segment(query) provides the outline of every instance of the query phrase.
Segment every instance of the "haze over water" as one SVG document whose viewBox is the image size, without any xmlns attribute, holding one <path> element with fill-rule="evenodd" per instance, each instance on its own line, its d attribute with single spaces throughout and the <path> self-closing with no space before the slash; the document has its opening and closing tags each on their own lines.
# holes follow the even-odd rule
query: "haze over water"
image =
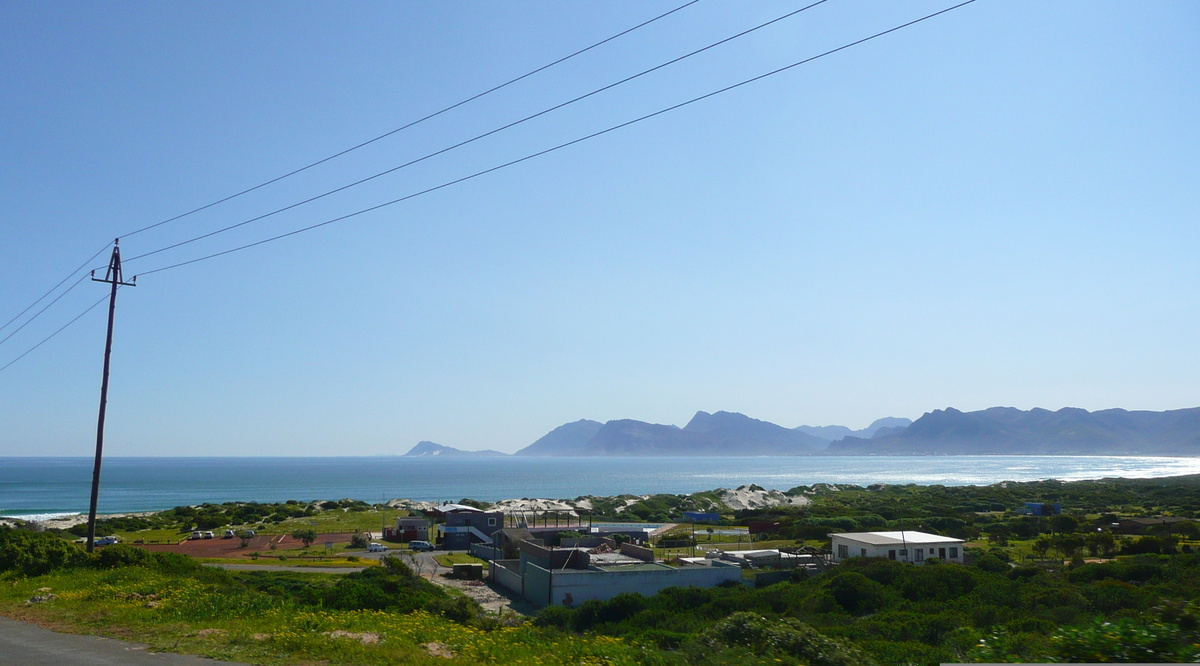
<svg viewBox="0 0 1200 666">
<path fill-rule="evenodd" d="M 917 457 L 815 457 L 529 458 L 424 458 L 384 457 L 262 458 L 111 458 L 104 461 L 99 511 L 105 513 L 159 510 L 208 502 L 360 499 L 371 503 L 398 498 L 431 501 L 470 498 L 488 501 L 520 497 L 571 498 L 583 495 L 686 493 L 751 484 L 783 490 L 818 483 L 856 484 L 980 485 L 1006 481 L 1098 479 L 1108 477 L 1147 478 L 1200 473 L 1200 457 L 969 456 Z M 28 515 L 86 512 L 93 460 L 88 458 L 0 458 L 0 515 Z"/>
</svg>

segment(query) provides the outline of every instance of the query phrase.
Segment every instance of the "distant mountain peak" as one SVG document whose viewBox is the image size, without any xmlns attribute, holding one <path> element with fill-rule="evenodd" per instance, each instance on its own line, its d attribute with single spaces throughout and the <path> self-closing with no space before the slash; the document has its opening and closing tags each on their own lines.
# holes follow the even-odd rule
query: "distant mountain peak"
<svg viewBox="0 0 1200 666">
<path fill-rule="evenodd" d="M 456 457 L 473 456 L 480 457 L 503 456 L 508 455 L 501 452 L 492 450 L 472 451 L 466 451 L 442 445 L 429 441 L 421 441 L 406 453 L 404 457 Z"/>
</svg>

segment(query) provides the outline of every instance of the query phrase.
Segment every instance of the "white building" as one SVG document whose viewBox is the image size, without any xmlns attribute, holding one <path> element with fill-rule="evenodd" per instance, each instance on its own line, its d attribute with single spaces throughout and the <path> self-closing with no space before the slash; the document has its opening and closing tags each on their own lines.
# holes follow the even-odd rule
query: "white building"
<svg viewBox="0 0 1200 666">
<path fill-rule="evenodd" d="M 962 563 L 964 540 L 955 538 L 912 531 L 891 531 L 887 532 L 870 532 L 831 534 L 833 557 L 835 564 L 851 557 L 878 557 L 905 562 L 922 563 L 928 558 L 937 557 L 940 561 Z"/>
</svg>

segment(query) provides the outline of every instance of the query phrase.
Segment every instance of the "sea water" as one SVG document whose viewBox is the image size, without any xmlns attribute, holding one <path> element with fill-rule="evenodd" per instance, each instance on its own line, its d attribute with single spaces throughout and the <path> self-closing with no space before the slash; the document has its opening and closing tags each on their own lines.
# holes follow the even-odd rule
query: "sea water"
<svg viewBox="0 0 1200 666">
<path fill-rule="evenodd" d="M 980 485 L 1006 481 L 1099 479 L 1107 477 L 1148 478 L 1200 473 L 1200 457 L 1069 456 L 769 457 L 571 458 L 390 457 L 110 458 L 103 461 L 99 513 L 151 511 L 208 502 L 360 499 L 370 503 L 399 498 L 427 501 L 473 499 L 488 501 L 516 498 L 573 498 L 583 495 L 686 493 L 751 484 L 782 490 L 817 483 L 858 484 Z M 43 516 L 88 511 L 92 458 L 0 457 L 0 516 Z"/>
</svg>

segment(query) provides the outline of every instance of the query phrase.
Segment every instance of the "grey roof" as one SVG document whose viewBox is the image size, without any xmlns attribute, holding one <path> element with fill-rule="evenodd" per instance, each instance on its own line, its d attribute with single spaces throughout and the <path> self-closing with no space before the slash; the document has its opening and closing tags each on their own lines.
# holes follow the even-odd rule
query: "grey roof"
<svg viewBox="0 0 1200 666">
<path fill-rule="evenodd" d="M 937 543 L 949 543 L 962 544 L 964 540 L 955 538 L 913 531 L 890 531 L 886 532 L 867 532 L 832 534 L 831 536 L 871 545 L 902 545 Z"/>
</svg>

